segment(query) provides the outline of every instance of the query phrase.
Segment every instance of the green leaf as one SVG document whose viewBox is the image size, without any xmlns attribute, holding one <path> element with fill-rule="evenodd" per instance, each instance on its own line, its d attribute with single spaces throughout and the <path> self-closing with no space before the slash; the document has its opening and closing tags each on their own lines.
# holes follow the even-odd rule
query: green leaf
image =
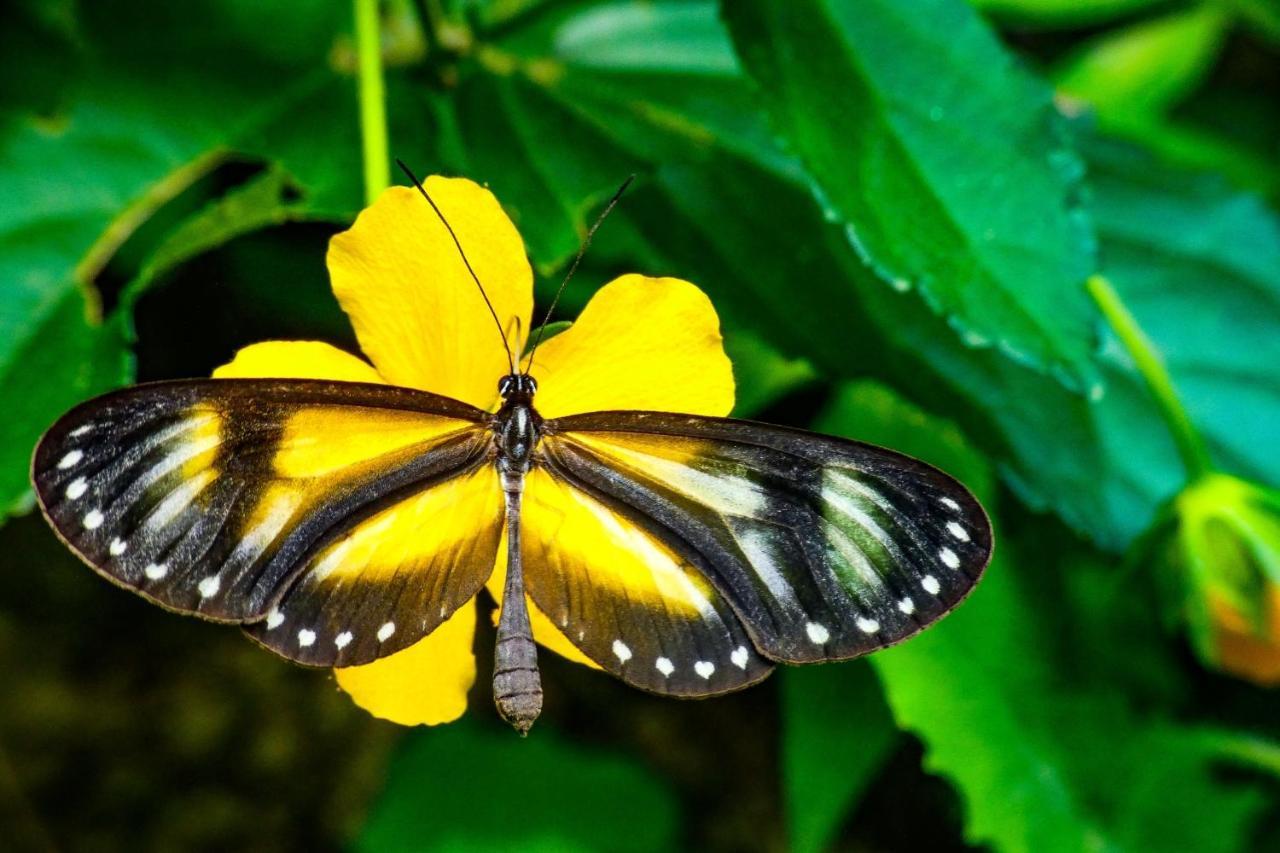
<svg viewBox="0 0 1280 853">
<path fill-rule="evenodd" d="M 1162 353 L 1184 406 L 1208 441 L 1216 462 L 1231 471 L 1280 487 L 1280 459 L 1273 451 L 1275 425 L 1280 417 L 1280 295 L 1280 217 L 1259 198 L 1232 190 L 1217 176 L 1173 170 L 1131 146 L 1100 141 L 1089 147 L 1095 213 L 1106 254 L 1108 275 L 1137 320 Z M 1143 439 L 1134 433 L 1129 439 L 1135 446 Z M 1130 392 L 1116 387 L 1117 396 Z"/>
<path fill-rule="evenodd" d="M 1029 26 L 1049 29 L 1095 25 L 1126 16 L 1150 7 L 1161 5 L 1165 0 L 968 0 L 971 4 L 983 12 L 1005 22 L 1023 27 Z"/>
<path fill-rule="evenodd" d="M 1226 37 L 1231 18 L 1226 9 L 1209 4 L 1204 4 L 1105 33 L 1088 42 L 1056 68 L 1052 78 L 1063 94 L 1086 101 L 1097 111 L 1105 124 L 1122 124 L 1132 122 L 1140 116 L 1163 113 L 1200 85 L 1209 71 Z"/>
<path fill-rule="evenodd" d="M 733 416 L 743 418 L 752 417 L 789 394 L 814 382 L 817 377 L 812 367 L 806 360 L 787 358 L 753 332 L 727 328 L 724 332 L 724 345 L 733 367 L 736 390 L 736 399 Z"/>
<path fill-rule="evenodd" d="M 1042 535 L 1028 535 L 1026 543 L 1003 537 L 992 564 L 970 599 L 940 624 L 910 642 L 873 656 L 896 721 L 925 741 L 927 767 L 951 779 L 967 802 L 967 836 L 972 843 L 990 843 L 1006 851 L 1150 850 L 1155 849 L 1232 850 L 1263 803 L 1256 791 L 1219 780 L 1211 770 L 1219 751 L 1215 735 L 1152 711 L 1127 671 L 1108 679 L 1116 670 L 1094 664 L 1100 654 L 1154 654 L 1127 643 L 1132 611 L 1126 598 L 1064 587 L 1055 579 L 1103 576 L 1106 570 L 1069 547 L 1048 547 Z M 972 486 L 991 510 L 995 509 L 986 465 L 949 425 L 935 421 L 881 388 L 863 385 L 847 387 L 816 424 L 822 429 L 893 446 L 937 464 Z M 1168 656 L 1143 661 L 1172 672 Z"/>
<path fill-rule="evenodd" d="M 676 803 L 670 792 L 638 766 L 619 755 L 590 751 L 567 743 L 546 729 L 521 742 L 509 731 L 484 730 L 472 723 L 459 723 L 411 735 L 390 771 L 386 790 L 354 847 L 361 851 L 500 851 L 504 850 L 589 851 L 605 848 L 619 851 L 672 849 L 677 839 Z"/>
<path fill-rule="evenodd" d="M 1092 388 L 1097 380 L 1091 358 L 1095 342 L 1095 314 L 1080 285 L 1094 269 L 1094 239 L 1077 201 L 1081 171 L 1077 158 L 1064 143 L 1049 89 L 1022 70 L 963 0 L 929 0 L 906 7 L 890 0 L 844 4 L 823 0 L 804 0 L 783 4 L 749 0 L 722 5 L 743 65 L 757 81 L 778 128 L 804 163 L 829 214 L 847 226 L 851 242 L 887 285 L 916 293 L 972 346 L 994 346 L 1013 358 L 1050 372 L 1077 388 Z"/>
<path fill-rule="evenodd" d="M 900 739 L 873 671 L 864 660 L 826 666 L 788 668 L 777 676 L 781 679 L 783 724 L 782 741 L 783 784 L 792 851 L 802 852 L 830 850 L 842 820 L 871 784 Z"/>
</svg>

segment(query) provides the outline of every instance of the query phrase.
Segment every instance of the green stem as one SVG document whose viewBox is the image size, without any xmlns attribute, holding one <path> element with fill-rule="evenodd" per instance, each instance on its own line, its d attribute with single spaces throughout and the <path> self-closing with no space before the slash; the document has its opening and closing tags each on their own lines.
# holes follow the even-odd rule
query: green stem
<svg viewBox="0 0 1280 853">
<path fill-rule="evenodd" d="M 1206 446 L 1179 399 L 1167 370 L 1160 356 L 1107 278 L 1095 274 L 1087 281 L 1087 288 L 1121 342 L 1132 358 L 1154 397 L 1171 432 L 1190 480 L 1195 481 L 1212 469 Z"/>
<path fill-rule="evenodd" d="M 1211 735 L 1216 741 L 1217 753 L 1224 758 L 1239 764 L 1280 777 L 1280 745 L 1260 737 L 1234 732 L 1222 732 Z"/>
<path fill-rule="evenodd" d="M 356 42 L 358 59 L 358 86 L 366 200 L 370 204 L 389 185 L 390 171 L 384 85 L 382 72 L 380 19 L 377 0 L 354 0 Z"/>
</svg>

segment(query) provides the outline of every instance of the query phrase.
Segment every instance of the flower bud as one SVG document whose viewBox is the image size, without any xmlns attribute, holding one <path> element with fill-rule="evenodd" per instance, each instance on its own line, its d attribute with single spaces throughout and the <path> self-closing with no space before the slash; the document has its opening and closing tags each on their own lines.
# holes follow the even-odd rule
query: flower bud
<svg viewBox="0 0 1280 853">
<path fill-rule="evenodd" d="M 1173 501 L 1170 508 L 1174 529 L 1168 551 L 1182 581 L 1183 607 L 1196 651 L 1207 664 L 1229 674 L 1264 685 L 1280 685 L 1280 491 L 1220 473 L 1208 473 L 1184 489 Z"/>
</svg>

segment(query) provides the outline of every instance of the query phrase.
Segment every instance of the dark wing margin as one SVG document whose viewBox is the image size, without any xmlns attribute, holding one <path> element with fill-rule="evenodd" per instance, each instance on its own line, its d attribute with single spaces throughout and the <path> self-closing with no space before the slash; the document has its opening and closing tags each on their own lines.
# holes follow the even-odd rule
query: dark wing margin
<svg viewBox="0 0 1280 853">
<path fill-rule="evenodd" d="M 483 478 L 492 446 L 488 413 L 449 398 L 391 386 L 310 380 L 234 379 L 151 383 L 111 393 L 80 405 L 61 418 L 43 435 L 33 455 L 32 478 L 42 511 L 59 536 L 98 573 L 166 607 L 217 621 L 246 624 L 250 633 L 270 648 L 300 663 L 327 666 L 364 664 L 416 642 L 477 592 L 492 569 L 502 524 L 500 508 L 481 518 L 454 511 L 451 522 L 462 526 L 456 537 L 417 535 L 438 521 L 428 516 L 456 505 L 484 511 L 489 493 L 499 508 L 500 489 Z"/>
<path fill-rule="evenodd" d="M 963 485 L 939 470 L 902 454 L 859 442 L 753 422 L 653 412 L 604 412 L 572 416 L 545 422 L 540 460 L 548 469 L 650 531 L 704 575 L 738 615 L 761 655 L 778 662 L 803 663 L 852 658 L 900 642 L 938 620 L 963 600 L 978 581 L 992 553 L 992 531 L 984 509 Z"/>
</svg>

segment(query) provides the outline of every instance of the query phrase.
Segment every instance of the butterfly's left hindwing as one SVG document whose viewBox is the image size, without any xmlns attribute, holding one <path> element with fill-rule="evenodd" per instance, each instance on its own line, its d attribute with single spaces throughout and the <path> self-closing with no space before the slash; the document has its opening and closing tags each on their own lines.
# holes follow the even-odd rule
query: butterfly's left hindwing
<svg viewBox="0 0 1280 853">
<path fill-rule="evenodd" d="M 491 571 L 501 530 L 500 493 L 489 461 L 492 445 L 486 412 L 443 397 L 385 386 L 300 380 L 201 380 L 142 385 L 97 398 L 69 412 L 46 433 L 34 453 L 32 477 L 42 509 L 62 538 L 101 574 L 170 608 L 216 620 L 249 624 L 258 640 L 296 661 L 318 665 L 360 664 L 410 645 L 477 592 Z"/>
<path fill-rule="evenodd" d="M 903 640 L 940 618 L 968 595 L 988 562 L 992 544 L 991 528 L 983 509 L 964 487 L 944 473 L 901 454 L 856 442 L 750 422 L 647 412 L 606 412 L 567 417 L 545 423 L 541 461 L 553 474 L 609 506 L 621 518 L 661 540 L 707 581 L 736 613 L 761 655 L 778 662 L 805 663 L 859 656 Z"/>
</svg>

